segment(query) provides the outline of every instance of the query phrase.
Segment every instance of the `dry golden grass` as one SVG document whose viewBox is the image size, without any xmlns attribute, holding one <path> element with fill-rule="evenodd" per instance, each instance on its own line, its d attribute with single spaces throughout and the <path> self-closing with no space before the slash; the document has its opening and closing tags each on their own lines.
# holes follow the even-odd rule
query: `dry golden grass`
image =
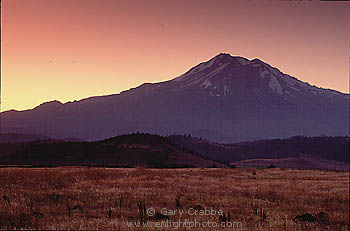
<svg viewBox="0 0 350 231">
<path fill-rule="evenodd" d="M 226 213 L 230 212 L 231 222 L 241 222 L 243 229 L 225 228 L 205 228 L 201 227 L 185 228 L 180 226 L 179 230 L 318 230 L 349 230 L 349 172 L 328 172 L 322 171 L 267 169 L 263 170 L 249 169 L 146 169 L 139 168 L 129 169 L 75 168 L 36 169 L 4 168 L 0 170 L 0 229 L 98 230 L 175 230 L 174 226 L 166 228 L 164 224 L 162 228 L 129 228 L 126 222 L 139 221 L 140 217 L 137 202 L 143 202 L 147 208 L 154 208 L 158 213 L 162 208 L 173 209 L 188 209 L 197 205 L 207 209 L 222 210 Z M 292 221 L 295 216 L 307 213 L 314 214 L 325 211 L 329 217 L 328 221 L 311 223 Z M 181 218 L 178 214 L 168 217 L 170 222 L 190 220 L 217 222 L 219 225 L 219 216 L 191 216 L 185 212 Z M 69 217 L 68 205 L 71 209 L 77 205 L 82 206 L 82 213 L 79 209 L 71 210 Z M 260 215 L 260 207 L 266 212 L 266 220 Z M 252 208 L 252 204 L 259 209 L 258 216 Z M 156 220 L 146 216 L 150 223 Z M 4 194 L 9 199 L 5 201 Z"/>
</svg>

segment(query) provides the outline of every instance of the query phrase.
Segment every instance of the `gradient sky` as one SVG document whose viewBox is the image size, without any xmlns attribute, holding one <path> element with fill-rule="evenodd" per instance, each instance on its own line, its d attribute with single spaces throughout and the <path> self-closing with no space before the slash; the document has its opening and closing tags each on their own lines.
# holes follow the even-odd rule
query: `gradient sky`
<svg viewBox="0 0 350 231">
<path fill-rule="evenodd" d="M 335 89 L 349 94 L 350 2 L 289 1 L 239 0 L 119 0 L 2 0 L 1 16 L 2 28 L 1 34 L 2 58 L 2 111 L 13 109 L 21 110 L 33 108 L 43 102 L 54 100 L 64 102 L 82 99 L 91 96 L 113 94 L 139 85 L 145 82 L 156 82 L 168 80 L 180 75 L 200 62 L 205 61 L 222 52 L 249 58 L 258 58 L 278 68 L 283 72 L 320 87 Z"/>
</svg>

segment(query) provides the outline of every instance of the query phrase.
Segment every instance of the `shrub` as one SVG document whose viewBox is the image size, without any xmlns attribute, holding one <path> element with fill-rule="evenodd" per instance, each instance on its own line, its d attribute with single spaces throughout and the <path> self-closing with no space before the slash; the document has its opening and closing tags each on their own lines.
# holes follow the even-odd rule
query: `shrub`
<svg viewBox="0 0 350 231">
<path fill-rule="evenodd" d="M 273 164 L 272 164 L 268 166 L 267 169 L 275 168 L 277 167 Z"/>
</svg>

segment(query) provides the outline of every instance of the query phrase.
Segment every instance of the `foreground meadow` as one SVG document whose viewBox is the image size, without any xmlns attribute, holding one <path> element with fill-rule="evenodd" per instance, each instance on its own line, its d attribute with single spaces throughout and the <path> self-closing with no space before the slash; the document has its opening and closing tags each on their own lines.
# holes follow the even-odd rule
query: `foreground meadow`
<svg viewBox="0 0 350 231">
<path fill-rule="evenodd" d="M 68 167 L 64 168 L 29 169 L 15 168 L 0 168 L 0 229 L 93 230 L 260 230 L 349 230 L 349 173 L 303 170 L 261 169 L 147 169 L 140 168 L 128 169 L 114 169 Z M 295 219 L 296 215 L 311 214 L 306 216 Z"/>
</svg>

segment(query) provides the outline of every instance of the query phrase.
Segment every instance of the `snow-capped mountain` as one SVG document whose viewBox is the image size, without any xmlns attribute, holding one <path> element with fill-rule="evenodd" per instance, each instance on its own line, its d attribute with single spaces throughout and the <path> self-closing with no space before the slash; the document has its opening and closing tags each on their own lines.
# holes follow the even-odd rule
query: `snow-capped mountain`
<svg viewBox="0 0 350 231">
<path fill-rule="evenodd" d="M 228 54 L 221 53 L 208 61 L 199 64 L 180 76 L 168 81 L 157 83 L 147 83 L 140 86 L 115 95 L 88 98 L 80 101 L 63 104 L 56 101 L 43 104 L 32 110 L 21 112 L 11 111 L 2 113 L 2 124 L 3 132 L 40 134 L 58 138 L 67 137 L 75 137 L 87 140 L 103 139 L 110 136 L 137 131 L 150 132 L 164 135 L 189 133 L 196 134 L 200 133 L 205 138 L 220 142 L 232 142 L 241 140 L 284 137 L 298 135 L 349 135 L 349 94 L 344 94 L 333 90 L 318 88 L 281 72 L 277 69 L 258 59 L 249 60 L 242 57 L 234 57 Z"/>
<path fill-rule="evenodd" d="M 284 98 L 295 97 L 299 94 L 310 94 L 314 96 L 320 96 L 320 95 L 332 97 L 334 95 L 340 96 L 346 98 L 350 96 L 333 90 L 320 88 L 310 85 L 282 72 L 266 63 L 258 59 L 249 60 L 238 56 L 234 57 L 229 54 L 221 53 L 215 57 L 192 68 L 184 74 L 170 81 L 174 86 L 172 91 L 180 91 L 201 89 L 213 97 L 228 97 L 236 94 L 238 89 L 244 87 L 249 93 L 249 89 L 255 93 L 258 98 L 260 97 L 259 92 L 264 91 L 271 94 L 277 94 Z M 163 86 L 164 82 L 159 84 L 152 84 L 158 87 Z M 151 89 L 155 89 L 153 86 Z"/>
</svg>

